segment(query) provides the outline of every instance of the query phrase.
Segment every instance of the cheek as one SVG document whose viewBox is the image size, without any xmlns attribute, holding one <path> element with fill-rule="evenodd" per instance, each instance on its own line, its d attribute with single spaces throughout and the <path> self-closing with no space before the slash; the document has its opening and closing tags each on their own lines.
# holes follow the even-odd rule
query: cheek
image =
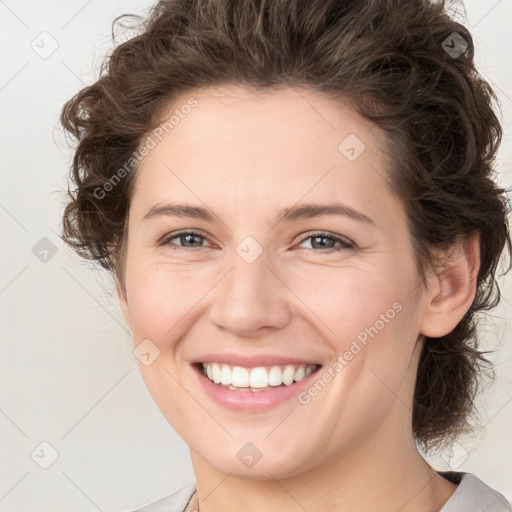
<svg viewBox="0 0 512 512">
<path fill-rule="evenodd" d="M 338 380 L 339 386 L 358 387 L 362 398 L 367 393 L 388 393 L 379 380 L 379 376 L 393 389 L 397 388 L 408 370 L 409 361 L 416 342 L 418 323 L 418 304 L 411 291 L 416 284 L 416 275 L 410 262 L 404 261 L 399 265 L 391 263 L 379 267 L 339 268 L 319 267 L 308 273 L 306 278 L 295 279 L 294 291 L 307 307 L 302 309 L 314 325 L 322 332 L 322 336 L 333 350 L 333 358 L 337 358 L 338 365 L 331 370 L 334 375 L 340 373 L 344 376 Z M 403 272 L 398 274 L 397 268 Z"/>
<path fill-rule="evenodd" d="M 128 299 L 134 337 L 135 339 L 148 338 L 158 345 L 161 350 L 165 350 L 169 341 L 176 339 L 181 335 L 181 331 L 187 324 L 186 317 L 193 314 L 194 308 L 199 306 L 201 298 L 212 288 L 212 284 L 208 282 L 207 273 L 198 271 L 191 266 L 185 269 L 165 264 L 151 264 L 138 267 L 132 267 L 132 273 L 127 277 Z"/>
<path fill-rule="evenodd" d="M 366 268 L 332 267 L 319 267 L 308 272 L 306 277 L 298 278 L 289 274 L 287 278 L 290 282 L 295 283 L 293 287 L 294 292 L 304 305 L 303 309 L 308 315 L 312 322 L 319 327 L 338 353 L 347 349 L 353 339 L 363 340 L 369 336 L 368 332 L 377 322 L 377 331 L 389 331 L 388 325 L 396 315 L 396 310 L 392 306 L 397 302 L 400 292 L 395 282 L 382 279 L 382 274 Z"/>
<path fill-rule="evenodd" d="M 418 304 L 406 283 L 398 281 L 385 283 L 374 279 L 362 287 L 360 294 L 355 296 L 353 302 L 345 304 L 347 308 L 342 321 L 347 327 L 347 333 L 339 337 L 337 347 L 343 358 L 345 381 L 354 392 L 355 404 L 360 401 L 370 406 L 367 412 L 374 407 L 376 415 L 380 409 L 383 414 L 395 395 L 399 394 L 405 379 L 411 378 L 412 374 L 411 359 L 416 346 L 419 321 Z M 409 400 L 404 395 L 403 400 Z"/>
</svg>

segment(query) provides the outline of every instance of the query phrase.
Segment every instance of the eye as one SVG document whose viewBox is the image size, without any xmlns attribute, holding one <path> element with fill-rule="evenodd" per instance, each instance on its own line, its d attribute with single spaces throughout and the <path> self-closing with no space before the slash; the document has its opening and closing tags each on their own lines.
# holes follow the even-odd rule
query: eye
<svg viewBox="0 0 512 512">
<path fill-rule="evenodd" d="M 315 252 L 328 253 L 340 251 L 354 248 L 354 244 L 347 239 L 327 232 L 316 232 L 305 237 L 301 240 L 301 244 L 311 239 L 311 243 L 312 249 L 327 249 L 322 251 L 313 251 Z M 338 247 L 335 247 L 336 243 L 340 243 Z"/>
<path fill-rule="evenodd" d="M 327 232 L 316 232 L 305 237 L 298 243 L 302 244 L 307 240 L 311 240 L 312 249 L 323 249 L 325 250 L 313 252 L 329 253 L 354 248 L 354 244 L 347 239 Z M 203 235 L 199 231 L 188 230 L 180 232 L 173 233 L 163 239 L 160 245 L 166 245 L 175 251 L 180 249 L 192 251 L 199 250 L 204 247 L 203 242 L 209 240 Z M 179 245 L 171 241 L 179 239 Z M 335 247 L 338 242 L 338 247 Z"/>
<path fill-rule="evenodd" d="M 180 249 L 192 251 L 197 250 L 203 247 L 202 242 L 208 239 L 200 233 L 196 231 L 187 230 L 182 232 L 174 233 L 166 237 L 161 241 L 160 245 L 168 245 L 171 249 L 176 250 L 180 250 Z M 178 239 L 180 243 L 179 245 L 175 243 L 171 243 L 171 241 L 177 239 Z"/>
</svg>

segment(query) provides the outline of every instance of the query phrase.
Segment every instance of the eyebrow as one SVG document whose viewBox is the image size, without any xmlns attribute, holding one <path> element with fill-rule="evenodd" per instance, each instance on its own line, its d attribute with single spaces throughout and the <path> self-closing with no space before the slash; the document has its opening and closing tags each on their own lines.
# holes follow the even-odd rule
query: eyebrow
<svg viewBox="0 0 512 512">
<path fill-rule="evenodd" d="M 281 210 L 278 216 L 279 221 L 290 222 L 297 220 L 309 219 L 325 215 L 339 215 L 348 217 L 358 221 L 364 222 L 375 226 L 375 222 L 371 218 L 359 211 L 347 205 L 337 202 L 322 204 L 316 204 L 312 203 L 289 207 Z M 143 220 L 149 219 L 158 216 L 166 216 L 183 217 L 203 220 L 210 223 L 215 223 L 216 219 L 212 211 L 206 208 L 184 204 L 156 204 L 150 208 L 148 212 L 144 215 Z"/>
<path fill-rule="evenodd" d="M 279 216 L 280 220 L 287 222 L 312 218 L 324 215 L 337 215 L 346 216 L 355 220 L 367 223 L 375 226 L 375 222 L 371 218 L 359 211 L 347 205 L 337 202 L 321 204 L 304 204 L 299 206 L 295 206 L 283 209 Z"/>
</svg>

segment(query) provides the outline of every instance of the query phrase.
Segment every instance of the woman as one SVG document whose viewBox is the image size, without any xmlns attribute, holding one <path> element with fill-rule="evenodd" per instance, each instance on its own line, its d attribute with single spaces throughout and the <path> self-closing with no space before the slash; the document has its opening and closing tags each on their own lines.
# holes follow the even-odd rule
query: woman
<svg viewBox="0 0 512 512">
<path fill-rule="evenodd" d="M 478 347 L 475 316 L 500 298 L 495 276 L 501 253 L 510 246 L 505 194 L 491 179 L 502 130 L 493 108 L 494 92 L 475 72 L 471 34 L 448 16 L 439 2 L 400 0 L 347 1 L 301 0 L 164 0 L 155 5 L 138 35 L 115 48 L 97 82 L 81 90 L 62 110 L 62 124 L 78 141 L 71 174 L 73 185 L 64 215 L 63 238 L 81 255 L 99 262 L 114 274 L 123 315 L 132 332 L 136 357 L 148 388 L 165 417 L 189 447 L 196 479 L 176 493 L 146 507 L 140 511 L 331 510 L 369 511 L 511 511 L 505 497 L 470 473 L 435 471 L 419 452 L 446 448 L 470 428 L 479 379 L 492 367 Z"/>
</svg>

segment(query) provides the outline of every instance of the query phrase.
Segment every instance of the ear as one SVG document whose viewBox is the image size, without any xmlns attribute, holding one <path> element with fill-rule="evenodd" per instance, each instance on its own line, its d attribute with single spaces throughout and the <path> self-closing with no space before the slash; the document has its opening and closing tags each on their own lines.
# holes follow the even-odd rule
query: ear
<svg viewBox="0 0 512 512">
<path fill-rule="evenodd" d="M 426 303 L 420 327 L 420 333 L 428 337 L 441 337 L 451 332 L 456 326 L 470 307 L 476 294 L 476 282 L 480 264 L 480 250 L 478 233 L 468 236 L 461 241 L 454 243 L 449 250 L 441 255 L 439 268 L 429 276 Z"/>
<path fill-rule="evenodd" d="M 127 301 L 126 289 L 121 285 L 117 282 L 116 288 L 122 313 L 126 323 L 131 331 L 131 319 Z"/>
</svg>

